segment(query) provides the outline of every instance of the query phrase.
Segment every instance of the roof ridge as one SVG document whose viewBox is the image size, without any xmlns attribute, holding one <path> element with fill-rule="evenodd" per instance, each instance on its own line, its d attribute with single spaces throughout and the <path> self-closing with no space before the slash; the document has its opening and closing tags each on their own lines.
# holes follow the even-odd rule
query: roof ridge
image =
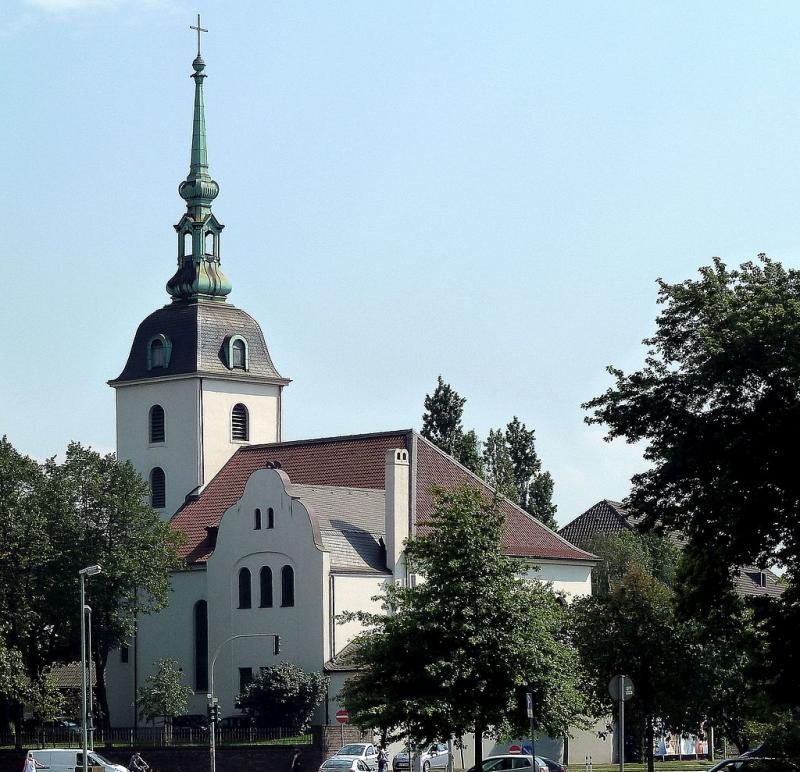
<svg viewBox="0 0 800 772">
<path fill-rule="evenodd" d="M 273 443 L 260 443 L 243 446 L 238 450 L 245 452 L 267 448 L 275 448 L 285 446 L 309 445 L 322 443 L 343 442 L 350 440 L 355 440 L 402 435 L 408 435 L 414 433 L 414 429 L 400 429 L 400 430 L 365 433 L 349 435 L 336 435 L 328 437 L 323 437 L 295 440 L 290 440 Z"/>
</svg>

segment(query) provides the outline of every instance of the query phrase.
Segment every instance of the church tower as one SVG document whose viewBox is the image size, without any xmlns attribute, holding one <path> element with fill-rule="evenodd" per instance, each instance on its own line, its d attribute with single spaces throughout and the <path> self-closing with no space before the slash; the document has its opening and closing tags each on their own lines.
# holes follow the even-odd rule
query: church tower
<svg viewBox="0 0 800 772">
<path fill-rule="evenodd" d="M 221 267 L 221 237 L 224 226 L 210 210 L 220 188 L 208 172 L 203 90 L 205 64 L 200 54 L 198 21 L 198 53 L 192 64 L 195 94 L 189 175 L 177 188 L 188 208 L 175 227 L 177 235 L 177 270 L 165 285 L 172 302 L 150 314 L 138 327 L 123 373 L 109 383 L 116 391 L 117 453 L 119 460 L 130 460 L 150 484 L 153 507 L 167 520 L 189 496 L 207 483 L 241 445 L 281 441 L 281 391 L 289 382 L 274 367 L 261 328 L 251 316 L 226 301 L 232 287 Z"/>
</svg>

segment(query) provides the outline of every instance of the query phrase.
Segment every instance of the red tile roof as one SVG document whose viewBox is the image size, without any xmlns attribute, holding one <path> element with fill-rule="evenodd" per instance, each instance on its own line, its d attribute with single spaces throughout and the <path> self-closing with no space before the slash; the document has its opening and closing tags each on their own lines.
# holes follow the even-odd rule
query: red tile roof
<svg viewBox="0 0 800 772">
<path fill-rule="evenodd" d="M 205 528 L 217 526 L 224 512 L 241 497 L 248 479 L 253 472 L 277 461 L 293 483 L 383 489 L 385 484 L 385 450 L 404 447 L 410 451 L 412 465 L 416 472 L 416 522 L 424 522 L 432 513 L 432 491 L 434 487 L 449 489 L 464 483 L 480 486 L 487 494 L 493 493 L 488 486 L 446 454 L 412 430 L 372 434 L 356 435 L 241 447 L 205 488 L 199 498 L 186 503 L 171 519 L 172 527 L 186 534 L 187 540 L 181 554 L 190 563 L 204 562 L 214 550 Z M 593 556 L 577 548 L 544 526 L 517 506 L 503 499 L 501 507 L 507 517 L 504 544 L 507 554 L 545 559 L 593 560 Z"/>
<path fill-rule="evenodd" d="M 501 499 L 500 507 L 506 517 L 503 544 L 506 554 L 544 559 L 579 560 L 595 560 L 594 556 L 576 547 L 546 527 L 518 506 L 505 499 Z M 419 435 L 415 435 L 416 443 L 416 465 L 417 471 L 416 488 L 417 502 L 416 506 L 417 522 L 424 522 L 432 511 L 433 503 L 432 491 L 435 487 L 451 489 L 464 484 L 479 486 L 490 497 L 494 491 L 481 480 L 434 445 Z"/>
</svg>

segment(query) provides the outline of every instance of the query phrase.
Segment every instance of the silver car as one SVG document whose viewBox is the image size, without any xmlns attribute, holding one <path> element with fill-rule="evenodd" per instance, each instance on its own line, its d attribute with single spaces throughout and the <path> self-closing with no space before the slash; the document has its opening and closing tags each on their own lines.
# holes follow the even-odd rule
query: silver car
<svg viewBox="0 0 800 772">
<path fill-rule="evenodd" d="M 420 754 L 420 767 L 423 772 L 428 772 L 432 768 L 436 768 L 443 769 L 447 767 L 448 759 L 448 746 L 444 743 L 436 743 L 426 747 L 424 751 Z M 410 763 L 408 753 L 404 751 L 395 755 L 392 762 L 393 772 L 404 772 L 404 770 L 409 770 Z"/>
<path fill-rule="evenodd" d="M 367 743 L 352 743 L 342 747 L 332 758 L 343 758 L 363 761 L 372 770 L 377 770 L 377 760 L 378 754 L 377 749 L 373 744 Z"/>
</svg>

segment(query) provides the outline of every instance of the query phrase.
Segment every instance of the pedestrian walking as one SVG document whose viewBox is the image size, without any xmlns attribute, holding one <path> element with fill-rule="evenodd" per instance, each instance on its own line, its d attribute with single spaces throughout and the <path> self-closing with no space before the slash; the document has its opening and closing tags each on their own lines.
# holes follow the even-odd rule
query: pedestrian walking
<svg viewBox="0 0 800 772">
<path fill-rule="evenodd" d="M 36 772 L 36 769 L 45 767 L 46 765 L 39 762 L 34 758 L 33 753 L 29 751 L 26 757 L 24 764 L 23 772 Z"/>
<path fill-rule="evenodd" d="M 379 746 L 377 758 L 378 772 L 386 772 L 388 765 L 388 755 L 384 746 Z"/>
<path fill-rule="evenodd" d="M 302 763 L 301 759 L 302 753 L 299 748 L 295 748 L 291 762 L 291 772 L 300 772 Z"/>
</svg>

